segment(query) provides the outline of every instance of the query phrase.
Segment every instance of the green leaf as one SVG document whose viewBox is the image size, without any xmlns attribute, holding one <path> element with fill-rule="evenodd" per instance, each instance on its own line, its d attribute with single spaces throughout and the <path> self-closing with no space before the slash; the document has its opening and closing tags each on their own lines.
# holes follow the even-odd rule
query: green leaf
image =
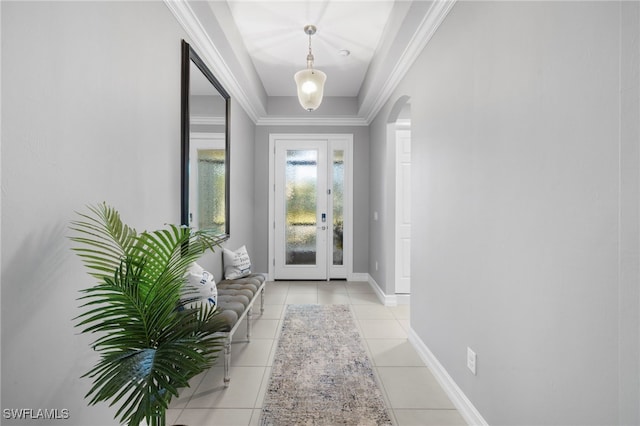
<svg viewBox="0 0 640 426">
<path fill-rule="evenodd" d="M 92 346 L 100 355 L 100 361 L 84 376 L 94 381 L 86 397 L 91 405 L 103 402 L 118 406 L 116 417 L 120 422 L 135 426 L 144 420 L 151 421 L 162 416 L 173 396 L 177 396 L 180 389 L 188 385 L 190 379 L 211 366 L 222 346 L 220 331 L 225 331 L 226 323 L 211 309 L 178 309 L 185 306 L 185 274 L 188 267 L 206 251 L 218 246 L 218 242 L 208 235 L 170 224 L 164 229 L 140 233 L 123 223 L 118 212 L 113 208 L 103 203 L 89 208 L 89 213 L 78 213 L 79 219 L 71 223 L 73 248 L 97 282 L 94 286 L 82 290 L 79 298 L 81 313 L 75 318 L 76 326 L 84 333 L 97 334 Z"/>
</svg>

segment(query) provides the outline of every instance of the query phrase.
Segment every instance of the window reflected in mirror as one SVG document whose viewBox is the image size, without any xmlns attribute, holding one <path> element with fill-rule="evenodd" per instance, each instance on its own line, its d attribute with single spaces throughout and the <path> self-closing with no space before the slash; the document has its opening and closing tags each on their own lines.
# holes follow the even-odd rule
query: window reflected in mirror
<svg viewBox="0 0 640 426">
<path fill-rule="evenodd" d="M 226 180 L 225 171 L 225 154 L 224 145 L 217 149 L 214 148 L 216 143 L 210 145 L 212 149 L 205 148 L 201 149 L 197 149 L 191 157 L 196 159 L 195 163 L 191 161 L 197 168 L 194 194 L 196 199 L 190 205 L 197 206 L 197 208 L 192 208 L 192 217 L 190 217 L 191 224 L 193 228 L 202 229 L 207 229 L 216 234 L 225 234 L 225 216 L 226 206 L 225 199 L 217 194 L 224 193 Z"/>
<path fill-rule="evenodd" d="M 183 171 L 182 182 L 182 224 L 198 230 L 204 230 L 223 239 L 229 237 L 229 96 L 200 58 L 188 44 L 183 41 L 183 114 L 182 167 Z"/>
</svg>

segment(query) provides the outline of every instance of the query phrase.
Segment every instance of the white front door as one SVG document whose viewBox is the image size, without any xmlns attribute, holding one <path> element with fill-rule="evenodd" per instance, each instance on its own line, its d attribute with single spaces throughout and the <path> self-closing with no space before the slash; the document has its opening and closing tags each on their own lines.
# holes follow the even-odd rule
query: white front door
<svg viewBox="0 0 640 426">
<path fill-rule="evenodd" d="M 314 280 L 325 280 L 335 278 L 347 278 L 351 260 L 351 189 L 350 185 L 351 161 L 351 148 L 349 138 L 325 137 L 321 135 L 289 136 L 271 140 L 274 147 L 273 169 L 274 173 L 273 216 L 273 234 L 274 246 L 273 257 L 273 279 Z"/>
<path fill-rule="evenodd" d="M 276 260 L 275 269 L 276 277 L 282 279 L 327 279 L 327 247 L 328 231 L 327 210 L 326 143 L 322 141 L 306 140 L 308 141 L 278 141 L 276 148 L 275 163 L 276 181 L 275 202 L 276 225 Z"/>
</svg>

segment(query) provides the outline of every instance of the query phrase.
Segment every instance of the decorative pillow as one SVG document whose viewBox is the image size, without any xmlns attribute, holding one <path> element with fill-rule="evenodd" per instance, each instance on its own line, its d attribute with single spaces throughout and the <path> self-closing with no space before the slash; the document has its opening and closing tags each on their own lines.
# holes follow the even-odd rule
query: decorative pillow
<svg viewBox="0 0 640 426">
<path fill-rule="evenodd" d="M 187 297 L 192 298 L 197 297 L 198 299 L 186 305 L 187 308 L 193 308 L 202 307 L 208 305 L 215 308 L 217 304 L 217 289 L 213 274 L 204 270 L 201 266 L 194 262 L 189 268 L 186 273 L 187 281 L 186 283 Z"/>
<path fill-rule="evenodd" d="M 235 279 L 247 276 L 251 274 L 251 262 L 245 246 L 244 245 L 235 251 L 223 248 L 223 259 L 225 271 L 225 279 Z"/>
</svg>

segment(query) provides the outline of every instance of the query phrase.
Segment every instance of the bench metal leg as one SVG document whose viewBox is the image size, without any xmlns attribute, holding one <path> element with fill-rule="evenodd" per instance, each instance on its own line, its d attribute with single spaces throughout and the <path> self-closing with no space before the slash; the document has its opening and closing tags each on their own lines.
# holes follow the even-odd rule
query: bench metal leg
<svg viewBox="0 0 640 426">
<path fill-rule="evenodd" d="M 229 335 L 226 340 L 224 346 L 224 388 L 228 388 L 230 384 L 230 374 L 229 376 L 231 353 L 231 336 Z"/>
<path fill-rule="evenodd" d="M 247 340 L 249 343 L 251 336 L 251 330 L 252 312 L 252 308 L 251 306 L 247 312 L 247 318 L 246 316 L 247 324 Z"/>
<path fill-rule="evenodd" d="M 237 321 L 230 331 L 226 335 L 223 346 L 224 350 L 224 387 L 227 388 L 230 386 L 230 371 L 231 349 L 232 338 L 237 326 L 239 326 L 241 321 Z M 249 343 L 251 336 L 252 308 L 256 298 L 255 294 L 250 303 L 244 319 L 247 321 L 247 340 Z M 265 289 L 264 284 L 260 291 L 261 303 L 260 311 L 261 315 L 264 313 L 264 297 Z M 241 315 L 239 319 L 243 319 Z"/>
</svg>

